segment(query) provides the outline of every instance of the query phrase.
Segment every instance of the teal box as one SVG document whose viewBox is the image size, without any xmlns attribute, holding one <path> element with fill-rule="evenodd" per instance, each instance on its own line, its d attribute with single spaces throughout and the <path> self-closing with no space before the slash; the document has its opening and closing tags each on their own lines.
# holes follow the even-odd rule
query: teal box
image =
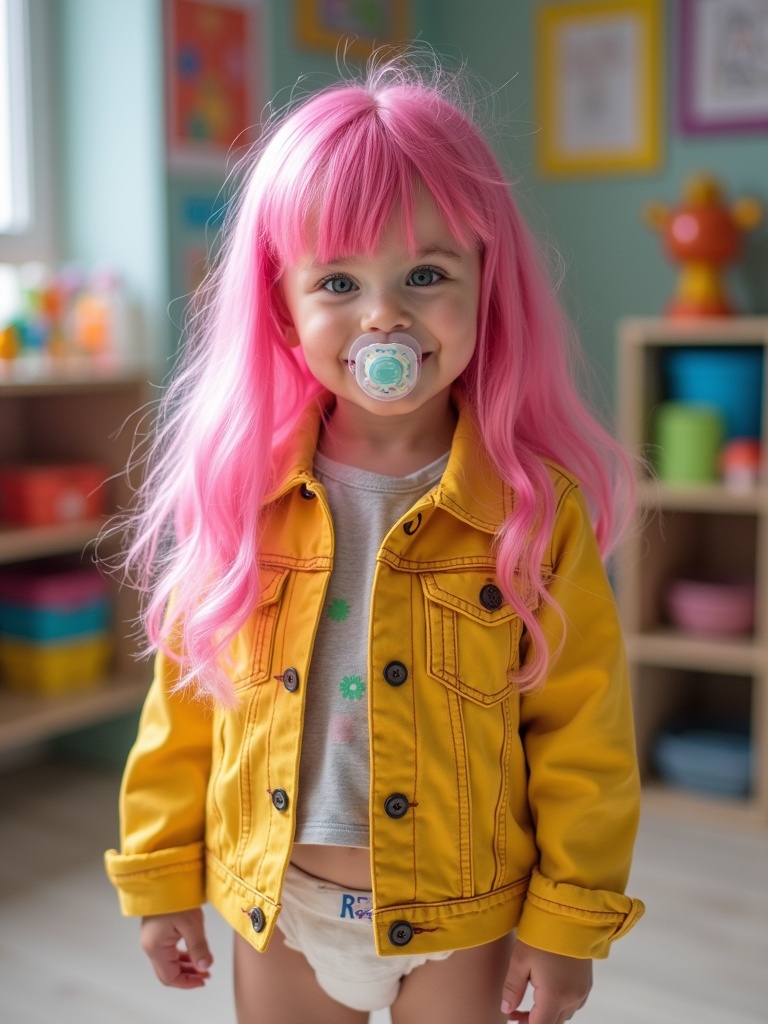
<svg viewBox="0 0 768 1024">
<path fill-rule="evenodd" d="M 0 635 L 6 638 L 45 643 L 60 641 L 104 633 L 109 628 L 110 610 L 106 583 L 97 571 L 86 568 L 60 571 L 11 571 L 0 576 Z"/>
</svg>

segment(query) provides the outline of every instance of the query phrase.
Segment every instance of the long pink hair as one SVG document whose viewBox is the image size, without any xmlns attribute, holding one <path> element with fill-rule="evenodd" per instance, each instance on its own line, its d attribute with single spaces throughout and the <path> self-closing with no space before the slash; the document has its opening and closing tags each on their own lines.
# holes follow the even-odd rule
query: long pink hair
<svg viewBox="0 0 768 1024">
<path fill-rule="evenodd" d="M 554 489 L 544 458 L 554 459 L 578 478 L 589 504 L 600 549 L 606 557 L 627 523 L 632 495 L 632 461 L 586 408 L 573 381 L 580 350 L 558 303 L 539 252 L 512 199 L 509 183 L 481 133 L 453 100 L 396 61 L 374 68 L 365 81 L 336 85 L 310 97 L 267 133 L 228 219 L 221 255 L 198 299 L 179 370 L 164 397 L 147 472 L 132 523 L 132 542 L 124 560 L 130 576 L 145 593 L 144 623 L 151 648 L 165 650 L 181 664 L 180 686 L 191 685 L 228 705 L 235 700 L 221 654 L 258 602 L 259 513 L 271 483 L 273 449 L 293 431 L 302 411 L 320 392 L 298 349 L 286 347 L 277 286 L 283 267 L 311 249 L 322 262 L 337 254 L 372 253 L 392 216 L 402 216 L 407 238 L 413 239 L 414 192 L 426 188 L 460 246 L 478 245 L 483 255 L 477 350 L 459 381 L 496 470 L 515 490 L 516 505 L 495 540 L 501 588 L 528 628 L 534 653 L 518 679 L 522 690 L 544 680 L 550 656 L 529 595 L 548 603 L 541 566 L 554 519 Z"/>
</svg>

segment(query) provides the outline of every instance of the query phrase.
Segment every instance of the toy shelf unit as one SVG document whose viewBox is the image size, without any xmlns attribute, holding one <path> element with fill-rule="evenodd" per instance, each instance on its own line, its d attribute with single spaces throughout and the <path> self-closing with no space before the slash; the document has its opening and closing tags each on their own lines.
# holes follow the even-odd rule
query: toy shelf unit
<svg viewBox="0 0 768 1024">
<path fill-rule="evenodd" d="M 147 687 L 147 668 L 136 662 L 130 636 L 137 609 L 132 592 L 99 575 L 90 563 L 94 542 L 108 515 L 127 504 L 131 494 L 122 473 L 133 445 L 135 421 L 129 418 L 146 403 L 147 380 L 132 374 L 108 376 L 87 371 L 46 377 L 0 379 L 0 603 L 0 750 L 20 747 L 139 708 Z"/>
<path fill-rule="evenodd" d="M 645 457 L 650 468 L 640 481 L 636 525 L 622 550 L 617 568 L 617 594 L 624 626 L 631 674 L 639 755 L 647 802 L 678 814 L 768 825 L 768 421 L 768 317 L 715 317 L 708 319 L 631 318 L 618 324 L 618 407 L 623 438 Z"/>
</svg>

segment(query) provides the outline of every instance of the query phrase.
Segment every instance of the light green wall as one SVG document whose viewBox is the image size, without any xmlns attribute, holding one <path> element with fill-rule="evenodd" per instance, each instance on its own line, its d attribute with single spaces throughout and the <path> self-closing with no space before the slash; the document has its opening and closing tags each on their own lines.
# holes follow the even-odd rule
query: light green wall
<svg viewBox="0 0 768 1024">
<path fill-rule="evenodd" d="M 137 336 L 142 338 L 152 358 L 166 346 L 167 265 L 166 260 L 161 44 L 159 0 L 48 0 L 52 16 L 54 45 L 57 56 L 55 106 L 62 182 L 59 193 L 61 257 L 90 266 L 107 263 L 121 270 L 138 315 Z"/>
<path fill-rule="evenodd" d="M 768 205 L 768 134 L 684 136 L 677 131 L 675 109 L 677 70 L 675 28 L 678 0 L 665 3 L 667 14 L 664 109 L 660 114 L 665 123 L 665 158 L 660 172 L 641 176 L 598 177 L 582 180 L 544 181 L 534 166 L 534 12 L 542 0 L 441 0 L 432 4 L 427 36 L 437 49 L 460 50 L 472 70 L 501 90 L 495 104 L 508 118 L 499 147 L 513 173 L 521 175 L 518 191 L 522 206 L 542 238 L 560 250 L 567 274 L 562 290 L 565 305 L 580 330 L 584 344 L 594 362 L 604 391 L 611 403 L 615 370 L 614 343 L 616 321 L 627 315 L 655 315 L 662 310 L 674 286 L 676 271 L 662 257 L 656 236 L 640 223 L 640 209 L 650 199 L 677 200 L 683 180 L 695 170 L 710 170 L 721 177 L 730 195 L 755 194 Z M 743 300 L 747 312 L 768 313 L 768 233 L 764 227 L 748 240 L 743 265 L 731 275 L 733 289 Z"/>
</svg>

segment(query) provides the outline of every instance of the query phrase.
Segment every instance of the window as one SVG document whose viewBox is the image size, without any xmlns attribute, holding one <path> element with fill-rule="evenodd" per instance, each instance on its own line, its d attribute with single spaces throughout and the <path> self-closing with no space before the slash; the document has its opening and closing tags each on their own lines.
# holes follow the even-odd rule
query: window
<svg viewBox="0 0 768 1024">
<path fill-rule="evenodd" d="M 52 7 L 49 0 L 0 0 L 0 262 L 19 263 L 30 260 L 51 261 L 55 260 L 52 190 L 54 178 L 52 167 L 51 114 L 52 101 L 49 71 L 52 63 L 49 42 Z"/>
<path fill-rule="evenodd" d="M 21 0 L 0 0 L 0 233 L 16 234 L 29 230 L 31 223 L 29 177 L 30 162 L 28 125 L 29 93 L 27 86 L 27 53 L 26 4 Z"/>
</svg>

